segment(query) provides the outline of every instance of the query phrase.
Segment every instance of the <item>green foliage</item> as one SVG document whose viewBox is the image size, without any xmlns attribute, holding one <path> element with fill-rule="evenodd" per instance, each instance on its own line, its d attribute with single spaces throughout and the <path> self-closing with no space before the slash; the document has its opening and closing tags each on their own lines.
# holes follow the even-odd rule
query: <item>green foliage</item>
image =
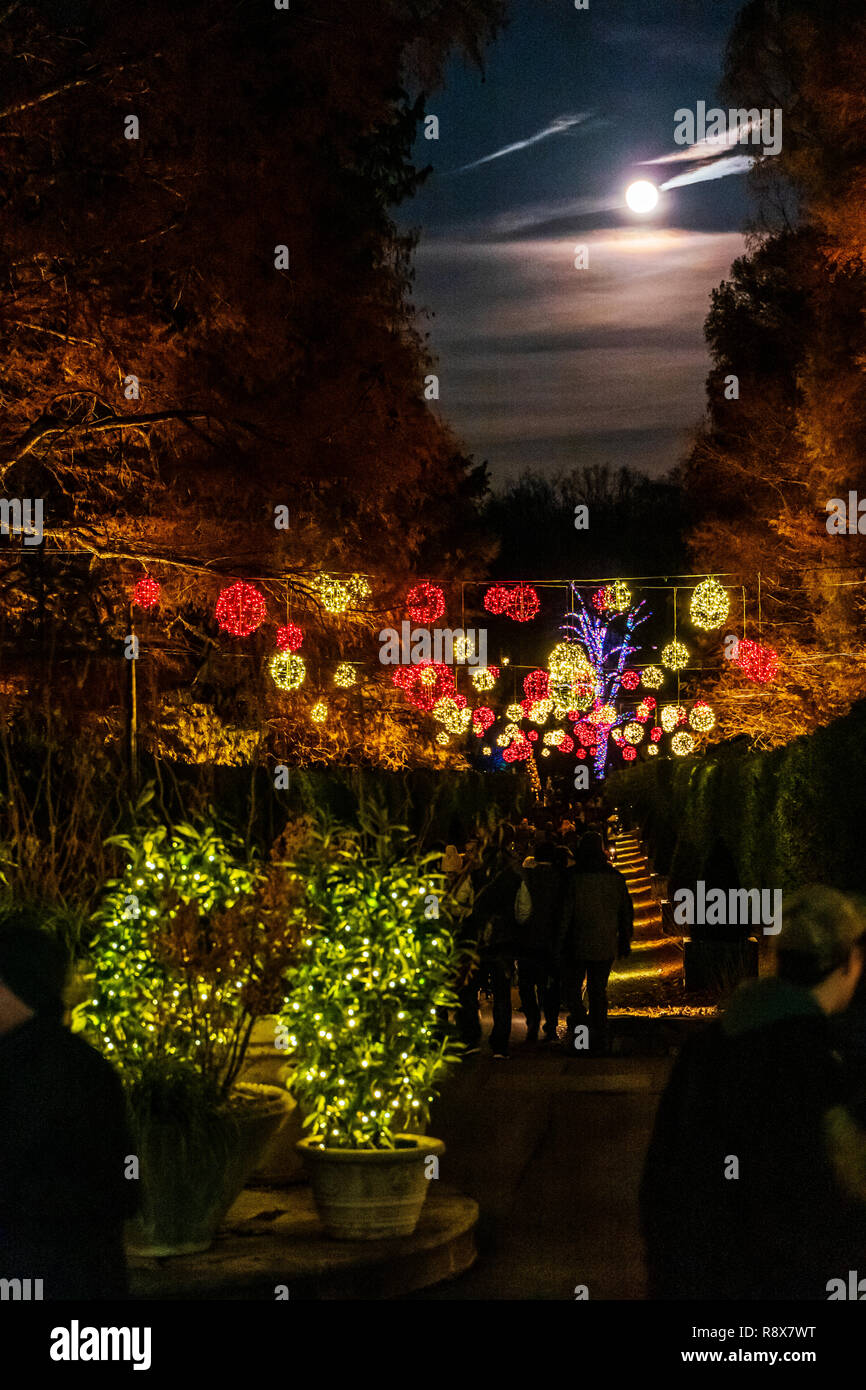
<svg viewBox="0 0 866 1390">
<path fill-rule="evenodd" d="M 112 837 L 112 843 L 126 851 L 127 863 L 121 878 L 110 880 L 96 917 L 97 933 L 92 946 L 93 993 L 77 1010 L 109 1057 L 131 1076 L 140 1076 L 144 1063 L 187 1063 L 224 1096 L 228 1094 L 243 1060 L 255 1017 L 276 1010 L 285 999 L 282 976 L 292 954 L 299 927 L 296 892 L 286 875 L 248 858 L 239 841 L 225 837 L 214 828 L 152 823 L 128 835 Z"/>
<path fill-rule="evenodd" d="M 314 1138 L 334 1148 L 392 1148 L 396 1132 L 427 1119 L 435 1083 L 458 1054 L 456 1045 L 436 1031 L 436 1009 L 457 1003 L 450 985 L 457 971 L 458 955 L 446 916 L 444 877 L 428 867 L 433 856 L 414 853 L 404 827 L 388 825 L 385 816 L 366 810 L 360 830 L 320 826 L 298 867 L 306 877 L 310 924 L 297 967 L 290 973 L 291 1001 L 283 1013 L 289 1047 L 298 1060 L 291 1088 L 308 1112 L 305 1122 Z"/>
</svg>

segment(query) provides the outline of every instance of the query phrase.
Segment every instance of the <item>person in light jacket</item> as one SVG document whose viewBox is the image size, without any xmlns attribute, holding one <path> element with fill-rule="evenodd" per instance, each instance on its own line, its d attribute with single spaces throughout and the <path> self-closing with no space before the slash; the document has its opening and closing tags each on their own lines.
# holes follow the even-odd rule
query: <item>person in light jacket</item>
<svg viewBox="0 0 866 1390">
<path fill-rule="evenodd" d="M 624 876 L 607 861 L 601 834 L 590 831 L 583 836 L 577 850 L 574 867 L 567 876 L 559 951 L 564 991 L 569 1010 L 567 1050 L 573 1057 L 586 1051 L 582 1044 L 587 1034 L 576 1031 L 588 1024 L 590 1055 L 605 1055 L 609 1049 L 607 1031 L 607 984 L 615 958 L 629 954 L 633 932 L 633 908 Z M 584 980 L 587 984 L 588 1014 L 582 999 Z"/>
</svg>

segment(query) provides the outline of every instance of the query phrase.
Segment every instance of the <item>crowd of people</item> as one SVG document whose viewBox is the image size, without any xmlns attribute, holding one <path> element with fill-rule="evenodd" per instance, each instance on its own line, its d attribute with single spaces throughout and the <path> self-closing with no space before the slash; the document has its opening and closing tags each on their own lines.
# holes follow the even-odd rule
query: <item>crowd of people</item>
<svg viewBox="0 0 866 1390">
<path fill-rule="evenodd" d="M 625 879 L 615 866 L 612 836 L 618 825 L 615 812 L 607 818 L 598 799 L 579 807 L 539 808 L 531 820 L 501 824 L 494 835 L 469 839 L 461 852 L 456 843 L 446 846 L 441 869 L 447 877 L 452 908 L 468 950 L 455 988 L 459 999 L 455 1022 L 467 1055 L 479 1052 L 483 1040 L 478 995 L 484 989 L 492 996 L 493 1024 L 489 1042 L 495 1059 L 506 1060 L 510 1054 L 512 1027 L 512 986 L 516 982 L 526 1025 L 525 1045 L 558 1045 L 560 1009 L 567 1009 L 567 1028 L 563 1048 L 568 1056 L 604 1055 L 610 1050 L 607 1023 L 607 984 L 615 960 L 629 954 L 633 933 L 633 910 Z"/>
</svg>

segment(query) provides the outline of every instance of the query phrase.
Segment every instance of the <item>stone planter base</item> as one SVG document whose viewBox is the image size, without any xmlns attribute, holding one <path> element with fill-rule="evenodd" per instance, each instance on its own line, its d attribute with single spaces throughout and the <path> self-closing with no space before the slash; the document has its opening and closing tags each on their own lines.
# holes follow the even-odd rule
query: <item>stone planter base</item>
<svg viewBox="0 0 866 1390">
<path fill-rule="evenodd" d="M 411 1235 L 417 1226 L 431 1181 L 425 1174 L 425 1159 L 443 1154 L 445 1147 L 441 1140 L 415 1135 L 395 1135 L 398 1148 L 383 1150 L 323 1149 L 308 1139 L 301 1140 L 298 1147 L 306 1163 L 318 1216 L 329 1236 L 342 1240 L 376 1240 L 388 1237 Z"/>
</svg>

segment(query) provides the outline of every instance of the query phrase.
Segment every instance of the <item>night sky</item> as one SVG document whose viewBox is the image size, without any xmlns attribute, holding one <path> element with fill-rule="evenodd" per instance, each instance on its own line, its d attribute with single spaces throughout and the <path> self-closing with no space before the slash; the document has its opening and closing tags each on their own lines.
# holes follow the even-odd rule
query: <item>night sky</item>
<svg viewBox="0 0 866 1390">
<path fill-rule="evenodd" d="M 461 61 L 452 64 L 445 89 L 431 97 L 426 109 L 440 118 L 439 140 L 417 139 L 415 162 L 434 169 L 416 197 L 399 209 L 399 224 L 423 230 L 416 254 L 415 302 L 439 363 L 441 413 L 477 460 L 488 460 L 494 487 L 530 468 L 548 473 L 586 464 L 628 465 L 659 476 L 677 462 L 704 410 L 704 384 L 709 362 L 702 331 L 710 295 L 743 247 L 742 229 L 754 212 L 743 173 L 664 192 L 655 213 L 639 218 L 624 205 L 623 190 L 636 178 L 660 183 L 691 165 L 639 165 L 679 151 L 673 137 L 676 108 L 716 105 L 724 45 L 742 0 L 592 0 L 589 11 L 576 11 L 570 0 L 513 0 L 510 25 L 487 50 L 485 77 Z M 582 120 L 514 152 L 467 169 L 462 167 L 546 129 L 560 117 Z M 575 248 L 582 243 L 589 248 L 589 268 L 574 269 Z"/>
</svg>

